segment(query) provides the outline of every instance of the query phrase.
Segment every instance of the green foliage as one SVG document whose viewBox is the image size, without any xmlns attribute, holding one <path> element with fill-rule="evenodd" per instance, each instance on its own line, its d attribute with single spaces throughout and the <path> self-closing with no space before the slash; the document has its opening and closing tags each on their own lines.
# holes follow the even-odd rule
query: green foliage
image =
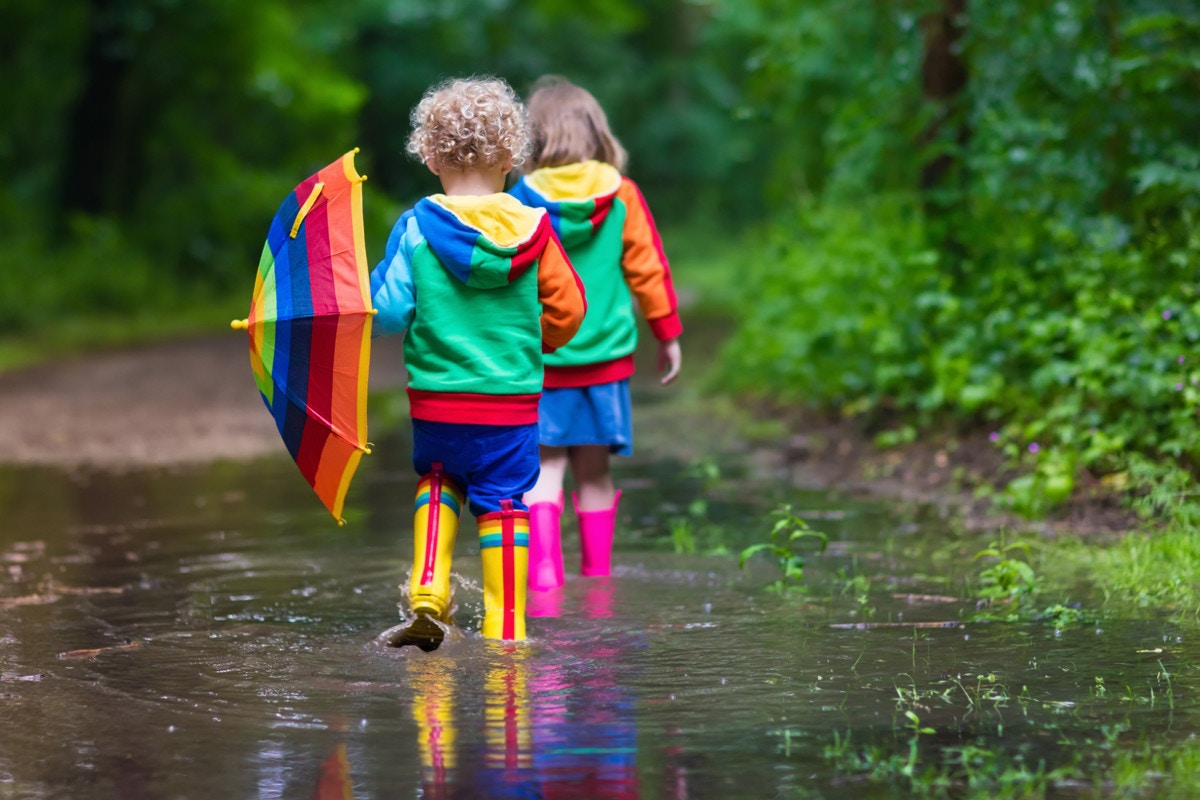
<svg viewBox="0 0 1200 800">
<path fill-rule="evenodd" d="M 1014 607 L 1018 606 L 1034 594 L 1036 586 L 1036 576 L 1034 570 L 1026 561 L 1010 556 L 1015 551 L 1029 552 L 1029 545 L 1023 542 L 1016 542 L 1001 546 L 994 542 L 974 555 L 974 561 L 983 558 L 995 560 L 979 574 L 981 585 L 980 596 L 990 601 L 1004 604 Z"/>
<path fill-rule="evenodd" d="M 782 504 L 771 513 L 776 519 L 769 533 L 769 541 L 752 545 L 742 550 L 739 559 L 739 568 L 744 568 L 748 559 L 759 553 L 766 553 L 773 557 L 783 576 L 771 585 L 771 590 L 784 593 L 800 587 L 803 577 L 804 558 L 797 548 L 800 540 L 812 538 L 819 541 L 819 552 L 823 552 L 829 539 L 825 534 L 811 529 L 806 521 L 797 515 L 790 504 Z"/>
<path fill-rule="evenodd" d="M 1034 622 L 1060 629 L 1076 625 L 1097 622 L 1097 613 L 1084 608 L 1078 603 L 1053 602 L 1042 606 L 1050 581 L 1038 573 L 1028 559 L 1032 548 L 1030 543 L 1019 540 L 1014 542 L 993 541 L 975 554 L 972 560 L 981 564 L 972 596 L 976 599 L 975 610 L 968 616 L 977 621 Z M 1054 550 L 1056 560 L 1062 560 L 1061 547 Z"/>
<path fill-rule="evenodd" d="M 410 111 L 428 86 L 446 77 L 484 73 L 501 75 L 521 94 L 543 73 L 562 74 L 588 88 L 604 106 L 613 131 L 630 152 L 630 173 L 642 186 L 659 221 L 689 222 L 699 215 L 743 219 L 762 208 L 759 176 L 747 181 L 741 171 L 760 149 L 748 122 L 734 115 L 742 100 L 749 32 L 723 24 L 737 3 L 662 0 L 578 3 L 552 0 L 524 3 L 427 0 L 359 0 L 358 74 L 370 93 L 362 115 L 362 145 L 378 162 L 374 170 L 390 192 L 408 201 L 431 191 L 429 174 L 402 151 Z"/>
<path fill-rule="evenodd" d="M 1095 583 L 1104 590 L 1110 603 L 1146 608 L 1167 608 L 1185 617 L 1195 617 L 1200 611 L 1196 588 L 1200 583 L 1200 537 L 1196 536 L 1195 529 L 1181 525 L 1172 525 L 1161 530 L 1130 534 L 1110 546 L 1100 547 L 1079 545 L 1074 548 L 1061 547 L 1063 557 L 1076 561 Z"/>
<path fill-rule="evenodd" d="M 718 378 L 723 386 L 739 391 L 769 393 L 827 408 L 865 409 L 896 400 L 888 394 L 903 391 L 910 404 L 920 403 L 921 389 L 931 383 L 925 318 L 944 296 L 938 289 L 935 253 L 922 247 L 918 212 L 911 204 L 899 198 L 878 197 L 855 208 L 805 205 L 759 235 L 753 272 L 743 287 L 743 323 L 724 351 L 729 366 Z"/>
<path fill-rule="evenodd" d="M 404 153 L 411 109 L 428 86 L 449 76 L 489 73 L 503 76 L 522 92 L 543 72 L 563 73 L 591 89 L 607 109 L 613 128 L 631 153 L 631 169 L 660 221 L 704 228 L 718 214 L 723 223 L 751 218 L 763 208 L 762 129 L 741 113 L 747 93 L 746 54 L 758 44 L 760 18 L 738 28 L 724 23 L 741 13 L 739 4 L 682 0 L 508 3 L 431 0 L 352 0 L 346 3 L 213 0 L 188 5 L 171 0 L 65 0 L 59 3 L 13 0 L 0 5 L 0 106 L 8 112 L 0 137 L 0 233 L 19 267 L 0 278 L 20 284 L 21 293 L 5 295 L 0 330 L 41 338 L 64 310 L 85 306 L 78 319 L 109 318 L 134 306 L 177 316 L 197 298 L 248 294 L 267 223 L 291 186 L 353 146 L 361 146 L 360 168 L 371 177 L 366 206 L 369 256 L 377 256 L 398 208 L 438 188 L 433 176 Z M 104 257 L 119 270 L 87 267 L 96 231 L 104 231 Z M 720 238 L 727 250 L 732 241 L 726 228 Z"/>
<path fill-rule="evenodd" d="M 1144 510 L 1198 518 L 1189 497 L 1200 461 L 1199 378 L 1193 351 L 1200 336 L 1200 290 L 1194 276 L 1200 253 L 1200 157 L 1190 132 L 1200 128 L 1194 52 L 1200 41 L 1200 14 L 1166 2 L 1082 4 L 1007 1 L 971 5 L 963 41 L 970 77 L 931 149 L 916 147 L 913 122 L 941 112 L 937 100 L 915 96 L 926 77 L 913 71 L 922 46 L 919 37 L 881 37 L 881 50 L 836 73 L 834 94 L 824 94 L 840 42 L 812 37 L 803 57 L 788 57 L 783 42 L 796 40 L 791 22 L 764 34 L 759 90 L 776 99 L 824 97 L 817 126 L 820 165 L 793 168 L 786 176 L 825 174 L 820 190 L 786 203 L 772 223 L 748 238 L 754 271 L 742 285 L 743 324 L 725 352 L 722 384 L 830 410 L 922 426 L 936 420 L 991 427 L 1018 477 L 994 496 L 1003 506 L 1032 518 L 1045 515 L 1069 498 L 1083 481 L 1130 493 Z M 897 31 L 940 4 L 857 11 L 839 30 Z M 961 178 L 932 185 L 914 177 L 936 154 L 953 159 Z M 857 119 L 864 103 L 875 110 L 853 136 L 843 136 L 842 120 Z M 877 101 L 879 87 L 890 87 L 896 101 L 883 109 Z M 830 14 L 829 4 L 810 4 L 807 18 Z M 883 447 L 903 443 L 892 435 L 880 440 Z"/>
</svg>

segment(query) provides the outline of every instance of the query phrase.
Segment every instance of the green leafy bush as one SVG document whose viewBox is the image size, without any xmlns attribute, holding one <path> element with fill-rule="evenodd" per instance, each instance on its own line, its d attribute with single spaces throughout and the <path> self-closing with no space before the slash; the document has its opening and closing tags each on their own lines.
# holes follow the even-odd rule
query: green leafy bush
<svg viewBox="0 0 1200 800">
<path fill-rule="evenodd" d="M 1200 338 L 1200 155 L 1191 132 L 1200 128 L 1194 49 L 1200 42 L 1200 15 L 1154 0 L 1133 4 L 1042 4 L 1008 0 L 969 7 L 960 44 L 970 70 L 959 93 L 937 95 L 937 84 L 911 72 L 912 41 L 883 36 L 885 49 L 841 77 L 842 98 L 823 95 L 825 187 L 794 200 L 749 241 L 751 271 L 741 285 L 741 327 L 724 352 L 723 385 L 821 409 L 920 426 L 936 421 L 989 428 L 1020 475 L 994 496 L 1011 510 L 1041 517 L 1071 496 L 1082 479 L 1141 497 L 1143 510 L 1185 512 L 1200 462 L 1198 342 Z M 818 54 L 787 60 L 778 48 L 790 29 L 764 33 L 774 84 L 763 79 L 781 99 L 816 96 L 829 79 Z M 881 86 L 892 87 L 896 101 L 856 127 L 843 126 Z M 872 18 L 877 30 L 894 32 L 913 24 L 912 10 L 901 6 Z M 912 121 L 896 119 L 894 108 L 914 108 L 914 93 L 926 90 L 914 118 L 939 122 L 915 137 Z M 941 158 L 954 168 L 935 181 L 923 169 Z M 924 25 L 946 3 L 923 6 Z M 899 158 L 909 167 L 888 167 L 887 160 Z M 831 176 L 859 175 L 847 183 Z"/>
</svg>

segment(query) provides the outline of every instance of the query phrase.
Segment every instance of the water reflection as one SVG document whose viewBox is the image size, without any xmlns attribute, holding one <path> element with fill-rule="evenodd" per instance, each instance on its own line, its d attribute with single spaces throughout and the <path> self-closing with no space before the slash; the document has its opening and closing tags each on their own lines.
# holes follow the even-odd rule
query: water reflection
<svg viewBox="0 0 1200 800">
<path fill-rule="evenodd" d="M 446 797 L 446 787 L 453 785 L 456 777 L 457 737 L 458 721 L 456 717 L 456 665 L 452 658 L 414 658 L 408 661 L 408 675 L 412 690 L 412 714 L 417 726 L 417 745 L 420 761 L 422 796 L 433 798 Z"/>
<path fill-rule="evenodd" d="M 589 798 L 629 800 L 640 797 L 637 761 L 637 733 L 632 692 L 622 686 L 617 664 L 625 654 L 611 640 L 573 637 L 567 628 L 535 645 L 483 642 L 482 674 L 473 669 L 480 664 L 470 655 L 457 656 L 453 646 L 431 654 L 409 653 L 406 662 L 420 761 L 421 798 Z M 611 617 L 612 579 L 599 579 L 583 593 L 578 610 L 587 618 Z M 686 797 L 686 783 L 671 795 L 672 799 Z M 478 681 L 478 686 L 465 687 L 467 681 Z M 481 726 L 481 735 L 472 730 Z"/>
<path fill-rule="evenodd" d="M 353 800 L 354 796 L 353 787 L 346 742 L 338 742 L 320 766 L 320 772 L 317 785 L 312 796 L 313 800 Z"/>
<path fill-rule="evenodd" d="M 848 759 L 910 753 L 909 710 L 937 733 L 918 736 L 925 763 L 958 763 L 957 746 L 1062 766 L 1078 748 L 1091 760 L 1117 750 L 1096 732 L 1151 742 L 1182 740 L 1197 730 L 1200 647 L 1192 632 L 1145 608 L 1086 627 L 970 622 L 961 587 L 981 543 L 932 519 L 911 518 L 826 495 L 804 495 L 748 471 L 711 498 L 697 531 L 735 552 L 769 530 L 768 510 L 782 493 L 831 535 L 830 549 L 805 566 L 806 593 L 785 596 L 761 591 L 779 570 L 765 560 L 738 571 L 735 558 L 671 552 L 670 525 L 701 488 L 671 481 L 680 465 L 658 462 L 629 465 L 627 520 L 612 579 L 572 577 L 530 617 L 530 642 L 508 651 L 471 634 L 481 610 L 478 560 L 464 556 L 458 600 L 466 631 L 434 653 L 372 646 L 372 638 L 396 619 L 399 587 L 408 568 L 395 496 L 410 496 L 401 468 L 363 480 L 365 518 L 334 530 L 288 462 L 112 476 L 0 470 L 0 776 L 0 797 L 195 798 L 584 797 L 645 799 L 818 796 L 836 800 L 869 796 Z M 831 762 L 835 738 L 853 745 Z"/>
</svg>

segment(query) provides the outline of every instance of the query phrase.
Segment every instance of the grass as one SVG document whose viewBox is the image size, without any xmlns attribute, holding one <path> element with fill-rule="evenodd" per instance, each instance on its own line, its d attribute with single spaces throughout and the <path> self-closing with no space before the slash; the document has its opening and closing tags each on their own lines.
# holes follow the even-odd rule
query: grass
<svg viewBox="0 0 1200 800">
<path fill-rule="evenodd" d="M 1130 532 L 1112 544 L 1099 544 L 1083 540 L 1064 540 L 1053 545 L 1055 556 L 1073 566 L 1077 572 L 1088 575 L 1090 580 L 1105 596 L 1108 603 L 1115 606 L 1167 609 L 1182 617 L 1200 618 L 1200 595 L 1196 592 L 1200 584 L 1200 540 L 1192 529 L 1181 525 L 1170 525 L 1162 529 Z"/>
</svg>

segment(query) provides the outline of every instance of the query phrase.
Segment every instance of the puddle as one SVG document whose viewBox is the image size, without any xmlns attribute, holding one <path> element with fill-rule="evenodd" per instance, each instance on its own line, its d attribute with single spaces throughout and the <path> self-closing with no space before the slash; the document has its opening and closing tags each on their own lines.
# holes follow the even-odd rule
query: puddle
<svg viewBox="0 0 1200 800">
<path fill-rule="evenodd" d="M 903 788 L 867 782 L 872 763 L 901 770 L 909 753 L 944 762 L 983 751 L 1037 771 L 1076 762 L 1081 748 L 1107 759 L 1122 742 L 1184 740 L 1196 729 L 1194 647 L 1188 633 L 1151 611 L 1079 624 L 975 622 L 965 586 L 979 570 L 970 557 L 986 542 L 954 530 L 935 514 L 796 489 L 743 451 L 646 446 L 617 473 L 624 492 L 614 574 L 608 579 L 579 578 L 572 515 L 565 516 L 568 583 L 560 593 L 537 599 L 527 645 L 507 646 L 479 639 L 480 569 L 473 522 L 464 521 L 455 554 L 459 630 L 436 653 L 382 648 L 373 638 L 398 620 L 397 603 L 411 548 L 411 498 L 416 488 L 402 434 L 382 443 L 351 491 L 347 527 L 334 526 L 287 459 L 95 475 L 26 468 L 0 470 L 0 508 L 5 516 L 0 607 L 0 797 L 495 797 L 722 798 L 906 796 Z M 772 510 L 785 501 L 830 539 L 827 551 L 808 554 L 804 595 L 766 592 L 779 573 L 765 558 L 738 570 L 740 548 L 765 540 Z M 640 417 L 648 444 L 699 424 L 667 406 Z"/>
</svg>

